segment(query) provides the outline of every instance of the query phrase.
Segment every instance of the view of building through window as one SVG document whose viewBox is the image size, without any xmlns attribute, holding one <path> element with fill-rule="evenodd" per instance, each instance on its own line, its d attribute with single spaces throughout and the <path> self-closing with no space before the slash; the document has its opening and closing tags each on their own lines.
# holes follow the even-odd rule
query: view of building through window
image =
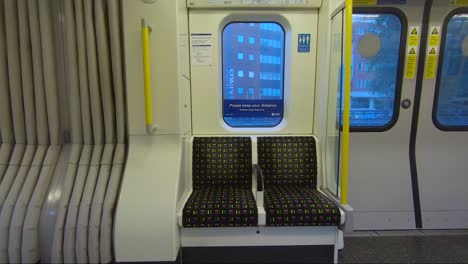
<svg viewBox="0 0 468 264">
<path fill-rule="evenodd" d="M 444 50 L 442 69 L 440 80 L 439 90 L 437 99 L 435 120 L 441 125 L 446 127 L 453 126 L 468 126 L 468 14 L 459 14 L 452 17 L 447 26 Z"/>
<path fill-rule="evenodd" d="M 284 56 L 285 34 L 284 30 L 279 24 L 272 22 L 265 22 L 245 23 L 238 22 L 229 24 L 223 29 L 222 40 L 223 64 L 223 118 L 230 127 L 272 127 L 278 125 L 283 118 L 284 72 Z"/>
<path fill-rule="evenodd" d="M 402 25 L 400 18 L 392 14 L 353 14 L 353 45 L 352 68 L 351 99 L 351 127 L 382 127 L 388 125 L 392 120 L 394 116 L 394 109 L 395 99 L 397 88 L 397 76 L 400 50 Z M 369 34 L 379 40 L 380 47 L 373 56 L 364 56 L 359 49 L 360 41 Z M 338 107 L 342 109 L 342 104 Z"/>
</svg>

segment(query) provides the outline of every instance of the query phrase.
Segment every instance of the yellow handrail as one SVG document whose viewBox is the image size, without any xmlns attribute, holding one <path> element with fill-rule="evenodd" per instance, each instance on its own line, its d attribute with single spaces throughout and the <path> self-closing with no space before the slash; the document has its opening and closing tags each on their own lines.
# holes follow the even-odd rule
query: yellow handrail
<svg viewBox="0 0 468 264">
<path fill-rule="evenodd" d="M 151 29 L 144 19 L 142 19 L 142 38 L 143 60 L 144 86 L 145 108 L 146 123 L 146 127 L 147 133 L 151 134 L 155 132 L 155 128 L 153 124 L 153 112 L 152 105 L 151 82 L 150 58 L 149 35 Z"/>
<path fill-rule="evenodd" d="M 340 200 L 341 204 L 347 204 L 348 192 L 348 181 L 349 159 L 349 140 L 350 116 L 351 82 L 351 74 L 352 52 L 352 24 L 353 4 L 353 0 L 346 0 L 345 32 L 345 65 L 344 88 L 344 102 L 343 125 L 343 130 L 341 168 L 341 195 Z"/>
</svg>

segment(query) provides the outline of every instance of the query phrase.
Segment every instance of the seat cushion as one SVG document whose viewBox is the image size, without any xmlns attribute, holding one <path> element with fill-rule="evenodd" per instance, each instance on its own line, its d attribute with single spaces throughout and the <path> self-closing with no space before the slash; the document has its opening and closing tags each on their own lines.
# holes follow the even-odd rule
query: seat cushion
<svg viewBox="0 0 468 264">
<path fill-rule="evenodd" d="M 340 212 L 338 207 L 329 199 L 317 190 L 308 187 L 296 186 L 273 186 L 265 190 L 265 200 L 266 222 L 267 226 L 338 226 L 340 223 Z"/>
<path fill-rule="evenodd" d="M 235 188 L 231 186 L 210 186 L 206 188 L 194 190 L 185 205 L 183 212 L 183 227 L 231 227 L 256 226 L 258 222 L 258 217 L 256 203 L 252 191 L 248 189 Z"/>
<path fill-rule="evenodd" d="M 237 187 L 245 189 L 250 189 L 252 185 L 252 160 L 251 139 L 248 137 L 195 137 L 193 141 L 192 171 L 193 179 L 193 190 L 202 189 L 211 186 L 217 186 L 221 185 Z"/>
<path fill-rule="evenodd" d="M 299 185 L 315 188 L 317 180 L 317 170 L 316 145 L 314 137 L 308 136 L 296 136 L 292 137 L 258 137 L 258 163 L 263 172 L 266 189 L 270 186 Z"/>
</svg>

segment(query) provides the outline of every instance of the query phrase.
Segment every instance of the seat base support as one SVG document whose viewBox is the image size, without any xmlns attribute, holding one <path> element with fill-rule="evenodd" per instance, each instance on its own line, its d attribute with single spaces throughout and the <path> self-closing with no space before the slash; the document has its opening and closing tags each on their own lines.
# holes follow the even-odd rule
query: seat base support
<svg viewBox="0 0 468 264">
<path fill-rule="evenodd" d="M 268 246 L 246 247 L 194 247 L 182 248 L 182 254 L 183 264 L 193 264 L 210 263 L 217 264 L 252 263 L 278 264 L 293 263 L 297 264 L 304 263 L 332 263 L 334 260 L 334 249 L 333 245 L 316 245 L 314 246 Z"/>
<path fill-rule="evenodd" d="M 293 251 L 279 254 L 276 259 L 282 260 L 281 255 L 288 257 L 295 256 L 294 250 L 301 250 L 310 255 L 300 256 L 308 263 L 314 263 L 313 259 L 320 259 L 320 263 L 325 263 L 337 262 L 338 249 L 342 248 L 343 238 L 343 233 L 339 230 L 337 226 L 315 226 L 275 227 L 260 226 L 260 227 L 207 228 L 181 228 L 181 247 L 188 255 L 187 257 L 198 261 L 200 252 L 208 258 L 213 257 L 204 251 L 212 248 L 214 252 L 219 250 L 221 256 L 226 256 L 226 262 L 217 259 L 213 262 L 208 259 L 198 262 L 192 263 L 231 263 L 233 261 L 237 263 L 253 263 L 248 261 L 254 260 L 257 263 L 263 263 L 262 260 L 267 258 L 269 252 L 274 255 L 278 252 L 289 249 Z M 315 248 L 319 252 L 327 252 L 330 248 L 330 259 L 326 261 L 322 261 L 321 255 L 315 256 Z M 251 250 L 255 257 L 249 256 L 245 261 L 241 259 L 234 259 L 235 256 L 241 258 Z M 284 261 L 278 262 L 263 262 L 266 263 L 288 263 Z M 301 263 L 295 260 L 289 263 Z M 184 263 L 188 260 L 183 256 Z M 228 257 L 232 254 L 232 258 Z"/>
</svg>

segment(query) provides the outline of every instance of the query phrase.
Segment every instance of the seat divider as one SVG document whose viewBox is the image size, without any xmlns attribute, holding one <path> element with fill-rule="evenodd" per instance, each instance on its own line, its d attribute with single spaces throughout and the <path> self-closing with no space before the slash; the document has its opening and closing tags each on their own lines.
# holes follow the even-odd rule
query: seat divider
<svg viewBox="0 0 468 264">
<path fill-rule="evenodd" d="M 252 175 L 253 173 L 252 182 L 252 191 L 254 194 L 258 211 L 258 226 L 265 225 L 266 218 L 264 207 L 264 180 L 261 169 L 258 164 L 257 141 L 257 137 L 253 136 L 252 139 Z M 259 176 L 261 183 L 261 187 L 259 190 L 258 182 Z M 264 220 L 261 223 L 261 217 Z"/>
<path fill-rule="evenodd" d="M 258 206 L 258 226 L 266 226 L 266 213 L 264 208 L 263 205 L 262 206 Z"/>
<path fill-rule="evenodd" d="M 190 190 L 185 192 L 186 193 L 182 196 L 183 198 L 182 200 L 183 202 L 179 204 L 179 206 L 177 210 L 177 217 L 178 225 L 181 227 L 183 227 L 183 213 L 184 207 L 193 191 L 191 187 Z"/>
</svg>

